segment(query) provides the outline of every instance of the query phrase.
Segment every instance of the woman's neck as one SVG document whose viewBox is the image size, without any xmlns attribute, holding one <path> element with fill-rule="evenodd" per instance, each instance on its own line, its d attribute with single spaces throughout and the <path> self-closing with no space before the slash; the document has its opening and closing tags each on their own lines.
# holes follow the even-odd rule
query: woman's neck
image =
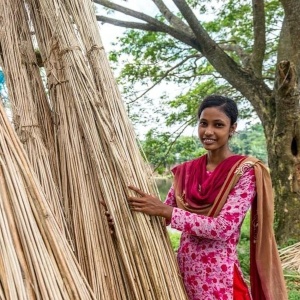
<svg viewBox="0 0 300 300">
<path fill-rule="evenodd" d="M 207 170 L 210 171 L 214 170 L 217 166 L 220 163 L 225 159 L 235 154 L 228 149 L 228 151 L 220 153 L 217 153 L 209 151 L 207 154 Z"/>
</svg>

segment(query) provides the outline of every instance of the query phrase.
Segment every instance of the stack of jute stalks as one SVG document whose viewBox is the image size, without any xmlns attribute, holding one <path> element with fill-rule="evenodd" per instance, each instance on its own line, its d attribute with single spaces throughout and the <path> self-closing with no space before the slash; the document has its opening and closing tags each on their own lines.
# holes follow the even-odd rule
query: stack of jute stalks
<svg viewBox="0 0 300 300">
<path fill-rule="evenodd" d="M 42 189 L 25 154 L 25 151 L 7 119 L 1 105 L 0 107 L 0 231 L 0 299 L 7 299 L 96 299 L 86 281 L 69 245 L 63 235 L 46 200 Z"/>
<path fill-rule="evenodd" d="M 300 273 L 300 242 L 298 242 L 294 244 L 286 247 L 279 250 L 279 252 L 281 259 L 283 268 L 287 270 L 298 271 L 296 272 Z"/>
<path fill-rule="evenodd" d="M 83 271 L 98 299 L 131 299 L 131 290 L 126 283 L 126 276 L 122 276 L 122 272 L 114 244 L 107 225 L 107 221 L 104 217 L 103 207 L 100 206 L 101 195 L 93 166 L 93 162 L 85 145 L 85 139 L 83 135 L 73 101 L 73 88 L 66 77 L 64 63 L 61 59 L 61 51 L 55 35 L 51 33 L 47 18 L 41 13 L 40 2 L 32 1 L 29 6 L 32 19 L 46 70 L 51 104 L 53 108 L 56 137 L 57 160 L 59 164 L 60 176 L 60 189 L 63 200 L 62 204 L 75 253 Z"/>
<path fill-rule="evenodd" d="M 13 1 L 8 6 L 9 1 L 1 1 L 0 8 L 2 12 L 3 28 L 4 29 L 0 37 L 0 43 L 2 51 L 2 66 L 5 71 L 10 101 L 14 118 L 14 127 L 21 140 L 33 167 L 38 177 L 51 208 L 63 233 L 65 229 L 65 222 L 62 210 L 61 202 L 61 198 L 59 194 L 55 159 L 54 150 L 54 134 L 53 125 L 50 116 L 49 106 L 47 103 L 46 95 L 39 72 L 31 39 L 25 13 L 22 7 L 23 3 L 20 1 Z M 38 115 L 38 105 L 41 105 Z M 38 120 L 40 114 L 43 120 Z"/>
<path fill-rule="evenodd" d="M 2 16 L 5 21 L 3 26 L 10 26 L 7 20 L 13 20 L 14 24 L 8 31 L 2 27 L 0 34 L 0 41 L 3 54 L 2 66 L 7 77 L 9 93 L 13 107 L 15 129 L 19 136 L 34 168 L 30 168 L 30 177 L 39 179 L 41 186 L 41 205 L 49 208 L 54 230 L 48 234 L 55 237 L 57 227 L 62 232 L 66 223 L 66 234 L 61 234 L 58 239 L 64 246 L 55 248 L 60 255 L 62 265 L 72 260 L 67 255 L 66 240 L 72 245 L 74 252 L 82 273 L 76 289 L 84 288 L 87 280 L 97 299 L 187 299 L 179 274 L 175 257 L 161 219 L 131 212 L 128 206 L 128 183 L 137 186 L 150 193 L 157 193 L 150 171 L 140 155 L 135 136 L 125 111 L 102 45 L 91 1 L 77 0 L 3 0 Z M 33 53 L 33 46 L 29 33 L 34 31 L 38 49 L 42 58 L 46 74 L 48 99 L 41 84 L 41 80 Z M 29 261 L 35 259 L 35 252 L 30 250 L 32 246 L 25 239 L 19 248 L 19 254 L 26 253 L 26 262 L 34 271 L 35 265 Z M 111 236 L 100 200 L 104 201 L 115 222 L 115 236 Z M 36 209 L 36 227 L 42 228 L 44 220 L 43 210 Z M 40 279 L 28 280 L 33 289 L 40 289 Z M 11 236 L 20 235 L 19 227 L 13 226 L 8 232 Z M 52 283 L 43 282 L 42 287 L 52 290 Z M 1 281 L 9 277 L 0 268 Z M 35 294 L 28 294 L 24 299 L 35 299 Z M 63 288 L 69 291 L 65 283 L 58 280 Z M 88 299 L 91 295 L 87 293 L 80 299 Z M 2 289 L 2 293 L 9 299 L 6 289 Z M 7 159 L 7 153 L 3 151 L 3 159 Z M 17 202 L 21 199 L 17 196 L 13 200 Z M 57 195 L 50 194 L 56 189 Z M 12 168 L 18 163 L 13 161 Z M 37 277 L 41 273 L 37 270 Z M 8 190 L 13 193 L 13 188 Z"/>
</svg>

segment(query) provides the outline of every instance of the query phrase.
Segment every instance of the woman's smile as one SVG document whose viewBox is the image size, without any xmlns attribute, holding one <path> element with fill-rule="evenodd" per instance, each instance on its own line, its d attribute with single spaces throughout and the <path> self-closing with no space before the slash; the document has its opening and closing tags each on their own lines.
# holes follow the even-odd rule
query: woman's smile
<svg viewBox="0 0 300 300">
<path fill-rule="evenodd" d="M 208 138 L 204 138 L 202 139 L 203 143 L 203 144 L 210 145 L 214 143 L 215 142 L 217 141 L 214 139 Z"/>
</svg>

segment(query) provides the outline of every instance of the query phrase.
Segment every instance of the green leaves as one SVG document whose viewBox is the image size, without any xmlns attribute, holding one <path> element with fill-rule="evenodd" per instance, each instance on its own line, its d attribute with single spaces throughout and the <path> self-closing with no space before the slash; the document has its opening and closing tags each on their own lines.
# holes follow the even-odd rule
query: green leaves
<svg viewBox="0 0 300 300">
<path fill-rule="evenodd" d="M 182 136 L 175 140 L 169 133 L 158 133 L 151 130 L 146 134 L 146 139 L 142 142 L 142 146 L 145 156 L 154 170 L 159 174 L 163 174 L 169 171 L 171 167 L 177 164 L 197 157 L 204 153 L 205 151 L 202 147 L 197 137 L 192 137 Z"/>
<path fill-rule="evenodd" d="M 233 152 L 247 155 L 251 155 L 256 157 L 260 159 L 267 164 L 267 156 L 266 143 L 264 135 L 263 128 L 260 123 L 256 123 L 256 124 L 249 126 L 244 129 L 240 131 L 238 129 L 238 133 L 230 142 L 230 146 Z"/>
<path fill-rule="evenodd" d="M 254 111 L 250 103 L 227 83 L 204 57 L 195 49 L 175 39 L 167 34 L 159 32 L 149 32 L 130 29 L 116 42 L 117 49 L 110 53 L 111 62 L 120 68 L 119 84 L 123 89 L 122 93 L 127 104 L 129 114 L 137 128 L 150 123 L 153 129 L 146 138 L 147 151 L 155 153 L 155 158 L 152 162 L 154 166 L 160 163 L 165 166 L 169 165 L 170 161 L 174 161 L 174 154 L 167 148 L 182 130 L 174 127 L 183 128 L 188 125 L 195 126 L 197 122 L 196 113 L 200 102 L 207 94 L 223 94 L 233 98 L 238 103 L 241 119 L 250 119 Z M 253 18 L 252 3 L 247 0 L 236 1 L 232 0 L 211 2 L 207 0 L 202 1 L 186 0 L 209 35 L 225 50 L 227 54 L 243 68 L 247 67 L 251 57 L 254 42 L 253 31 Z M 283 11 L 278 0 L 265 0 L 266 35 L 267 49 L 265 56 L 263 74 L 266 78 L 266 81 L 272 85 L 280 26 L 283 16 Z M 258 152 L 266 147 L 254 146 L 258 138 L 260 146 L 263 136 L 255 136 L 256 129 L 250 134 L 251 145 L 243 148 L 241 142 L 232 140 L 232 145 L 237 152 L 256 153 L 264 160 L 266 159 L 266 152 Z M 165 153 L 169 151 L 169 158 L 156 157 L 158 152 L 158 143 L 161 152 Z M 155 18 L 167 25 L 167 21 L 163 16 L 158 14 Z M 244 136 L 242 132 L 239 136 L 244 141 Z M 176 12 L 176 16 L 182 17 Z"/>
<path fill-rule="evenodd" d="M 188 55 L 195 52 L 185 46 L 181 43 L 163 33 L 153 32 L 146 32 L 135 30 L 128 30 L 122 38 L 120 38 L 119 43 L 120 50 L 113 52 L 110 57 L 113 63 L 123 64 L 123 66 L 119 77 L 119 81 L 121 84 L 136 83 L 147 78 L 149 82 L 155 82 L 159 80 L 163 77 L 166 81 L 177 80 L 174 77 L 174 72 L 170 73 L 164 78 L 164 74 L 176 63 L 184 59 Z"/>
</svg>

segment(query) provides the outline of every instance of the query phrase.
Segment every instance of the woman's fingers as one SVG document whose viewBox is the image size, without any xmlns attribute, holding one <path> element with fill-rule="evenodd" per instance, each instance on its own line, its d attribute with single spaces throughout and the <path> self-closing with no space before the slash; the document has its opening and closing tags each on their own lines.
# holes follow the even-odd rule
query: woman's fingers
<svg viewBox="0 0 300 300">
<path fill-rule="evenodd" d="M 145 198 L 141 197 L 128 197 L 128 201 L 131 202 L 137 202 L 137 203 L 141 202 L 145 202 Z"/>
<path fill-rule="evenodd" d="M 104 201 L 102 200 L 100 200 L 100 203 L 104 206 L 105 210 L 105 216 L 106 216 L 110 231 L 111 234 L 114 234 L 115 230 L 114 232 L 114 223 L 113 219 L 110 214 Z"/>
<path fill-rule="evenodd" d="M 143 197 L 147 195 L 145 192 L 136 187 L 129 185 L 128 188 L 134 191 Z"/>
</svg>

